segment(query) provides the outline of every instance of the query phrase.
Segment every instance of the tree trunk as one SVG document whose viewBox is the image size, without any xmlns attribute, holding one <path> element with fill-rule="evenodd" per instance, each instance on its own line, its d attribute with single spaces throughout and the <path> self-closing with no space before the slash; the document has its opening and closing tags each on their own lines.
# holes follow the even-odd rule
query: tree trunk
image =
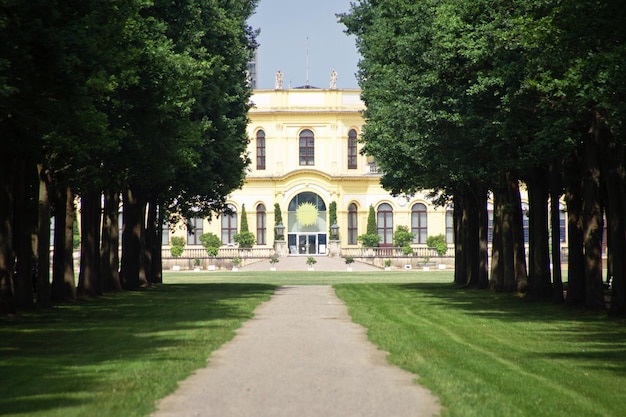
<svg viewBox="0 0 626 417">
<path fill-rule="evenodd" d="M 135 290 L 147 284 L 145 277 L 145 270 L 143 266 L 144 242 L 144 234 L 145 202 L 140 192 L 129 188 L 124 193 L 123 212 L 123 216 L 124 225 L 122 233 L 122 258 L 120 275 L 123 288 L 129 290 Z"/>
<path fill-rule="evenodd" d="M 478 203 L 475 195 L 476 189 L 468 189 L 460 193 L 460 197 L 462 208 L 461 228 L 462 236 L 462 255 L 464 259 L 465 266 L 463 282 L 463 285 L 473 288 L 477 288 L 479 284 L 479 236 Z"/>
<path fill-rule="evenodd" d="M 600 201 L 600 164 L 598 152 L 599 138 L 599 129 L 597 117 L 593 121 L 589 134 L 584 136 L 584 154 L 583 197 L 583 227 L 585 263 L 585 306 L 591 309 L 601 309 L 605 307 L 604 303 L 602 273 L 602 231 L 603 211 Z"/>
<path fill-rule="evenodd" d="M 576 306 L 584 304 L 585 294 L 585 283 L 584 274 L 585 264 L 583 250 L 582 195 L 582 183 L 579 163 L 574 155 L 571 161 L 568 162 L 566 175 L 567 181 L 566 193 L 565 196 L 567 209 L 568 257 L 568 278 L 567 295 L 565 300 L 566 306 Z"/>
<path fill-rule="evenodd" d="M 53 275 L 51 291 L 53 301 L 63 301 L 76 298 L 76 290 L 73 259 L 73 225 L 75 212 L 74 205 L 74 194 L 69 186 L 62 186 L 56 194 L 54 250 L 53 259 Z"/>
<path fill-rule="evenodd" d="M 148 206 L 146 226 L 146 240 L 145 245 L 146 249 L 145 253 L 146 275 L 149 283 L 162 283 L 161 251 L 161 226 L 162 222 L 159 215 L 159 207 L 156 201 L 156 198 L 151 197 Z"/>
<path fill-rule="evenodd" d="M 12 175 L 11 166 L 10 162 L 4 159 L 0 166 L 0 313 L 5 314 L 15 314 L 17 310 L 15 303 L 13 283 L 14 257 L 12 237 L 13 199 L 11 191 Z"/>
<path fill-rule="evenodd" d="M 532 177 L 527 183 L 528 187 L 529 205 L 529 285 L 528 292 L 533 298 L 542 299 L 552 298 L 552 289 L 549 262 L 550 264 L 549 249 L 548 218 L 548 197 L 549 193 L 547 175 L 544 169 L 535 168 Z"/>
<path fill-rule="evenodd" d="M 490 289 L 497 291 L 503 291 L 504 285 L 504 251 L 502 231 L 503 199 L 503 189 L 500 187 L 493 190 L 493 203 L 494 207 L 493 212 L 492 237 L 491 271 L 490 280 Z"/>
<path fill-rule="evenodd" d="M 528 284 L 528 278 L 526 260 L 526 255 L 523 228 L 523 217 L 520 194 L 519 179 L 510 172 L 507 172 L 508 195 L 510 203 L 510 211 L 511 233 L 512 244 L 514 277 L 511 291 L 516 291 L 520 293 L 526 292 Z"/>
<path fill-rule="evenodd" d="M 622 316 L 626 314 L 626 293 L 624 273 L 626 275 L 626 199 L 625 195 L 626 187 L 626 173 L 624 167 L 624 146 L 616 142 L 606 129 L 602 129 L 603 133 L 603 153 L 602 176 L 604 180 L 606 200 L 607 238 L 609 253 L 607 269 L 611 278 L 611 291 L 610 316 Z"/>
<path fill-rule="evenodd" d="M 553 163 L 550 168 L 550 186 L 551 234 L 552 264 L 553 286 L 553 302 L 560 304 L 564 302 L 561 266 L 560 221 L 560 198 L 562 191 L 560 176 L 558 171 Z"/>
<path fill-rule="evenodd" d="M 478 220 L 479 224 L 478 245 L 478 253 L 479 259 L 478 266 L 479 270 L 478 277 L 478 282 L 477 289 L 489 289 L 489 276 L 488 253 L 488 222 L 487 199 L 487 189 L 479 189 L 478 200 Z"/>
<path fill-rule="evenodd" d="M 103 222 L 102 229 L 102 240 L 100 256 L 100 272 L 102 287 L 102 291 L 119 291 L 122 289 L 120 280 L 119 267 L 119 192 L 105 191 L 104 196 Z"/>
<path fill-rule="evenodd" d="M 455 256 L 454 263 L 455 261 L 454 283 L 461 286 L 466 285 L 466 281 L 465 270 L 467 266 L 465 256 L 464 258 L 463 224 L 463 203 L 459 193 L 455 193 L 453 197 L 453 216 L 454 234 Z"/>
<path fill-rule="evenodd" d="M 81 197 L 81 245 L 80 268 L 78 287 L 79 294 L 83 296 L 95 297 L 102 293 L 99 275 L 99 260 L 101 213 L 101 196 L 100 192 L 94 191 L 87 191 Z"/>
<path fill-rule="evenodd" d="M 51 305 L 50 265 L 50 220 L 51 208 L 48 187 L 50 180 L 49 175 L 49 171 L 39 164 L 38 169 L 40 183 L 39 188 L 38 234 L 37 243 L 37 287 L 36 302 L 38 307 L 47 307 Z"/>
<path fill-rule="evenodd" d="M 14 244 L 16 259 L 16 273 L 14 277 L 14 284 L 15 300 L 18 307 L 27 308 L 32 308 L 34 300 L 34 277 L 32 240 L 34 221 L 36 217 L 34 214 L 34 199 L 30 196 L 33 189 L 30 182 L 36 179 L 35 173 L 31 166 L 25 161 L 20 161 L 17 165 L 17 174 L 13 192 L 14 216 L 13 220 Z"/>
</svg>

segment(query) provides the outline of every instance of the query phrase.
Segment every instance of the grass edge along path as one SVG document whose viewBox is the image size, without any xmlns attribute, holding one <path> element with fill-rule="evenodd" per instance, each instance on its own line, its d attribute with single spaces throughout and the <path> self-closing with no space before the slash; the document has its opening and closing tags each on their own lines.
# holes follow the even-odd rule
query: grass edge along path
<svg viewBox="0 0 626 417">
<path fill-rule="evenodd" d="M 552 304 L 530 303 L 510 295 L 458 289 L 449 284 L 406 284 L 335 285 L 336 293 L 348 306 L 352 319 L 366 328 L 369 339 L 381 349 L 390 353 L 389 362 L 419 375 L 418 383 L 430 389 L 441 400 L 444 417 L 508 417 L 523 416 L 544 417 L 566 416 L 570 417 L 621 416 L 626 408 L 626 327 L 624 321 L 609 320 L 605 313 L 593 314 L 569 310 Z"/>
<path fill-rule="evenodd" d="M 0 416 L 15 416 L 76 416 L 117 417 L 147 416 L 155 409 L 156 401 L 175 390 L 178 382 L 205 365 L 210 353 L 234 337 L 236 329 L 253 316 L 254 309 L 274 293 L 275 286 L 254 284 L 175 284 L 161 285 L 141 291 L 109 294 L 97 299 L 58 306 L 40 313 L 28 313 L 14 319 L 0 318 Z"/>
</svg>

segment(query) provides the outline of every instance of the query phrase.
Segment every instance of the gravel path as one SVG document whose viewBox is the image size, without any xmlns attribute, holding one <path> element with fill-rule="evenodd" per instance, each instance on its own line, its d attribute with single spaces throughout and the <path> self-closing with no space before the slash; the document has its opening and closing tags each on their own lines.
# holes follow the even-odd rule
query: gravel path
<svg viewBox="0 0 626 417">
<path fill-rule="evenodd" d="M 212 417 L 322 417 L 409 417 L 435 416 L 440 411 L 437 399 L 428 391 L 413 382 L 416 376 L 386 363 L 385 354 L 369 342 L 362 327 L 351 322 L 345 305 L 338 299 L 331 286 L 296 286 L 279 288 L 271 300 L 261 305 L 255 312 L 255 317 L 239 329 L 235 338 L 213 354 L 207 367 L 199 370 L 181 384 L 176 392 L 160 401 L 154 417 Z"/>
</svg>

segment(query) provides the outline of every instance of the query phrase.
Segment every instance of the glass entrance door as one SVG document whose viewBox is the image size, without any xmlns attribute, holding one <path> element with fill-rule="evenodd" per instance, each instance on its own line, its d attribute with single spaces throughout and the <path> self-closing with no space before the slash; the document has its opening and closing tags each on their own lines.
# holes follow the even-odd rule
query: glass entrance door
<svg viewBox="0 0 626 417">
<path fill-rule="evenodd" d="M 298 254 L 317 254 L 317 236 L 314 234 L 299 234 L 298 237 Z"/>
</svg>

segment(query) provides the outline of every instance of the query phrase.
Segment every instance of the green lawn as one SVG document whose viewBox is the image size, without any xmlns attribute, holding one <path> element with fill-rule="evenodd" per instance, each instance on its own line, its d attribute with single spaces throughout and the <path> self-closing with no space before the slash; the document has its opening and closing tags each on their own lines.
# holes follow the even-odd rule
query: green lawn
<svg viewBox="0 0 626 417">
<path fill-rule="evenodd" d="M 349 306 L 352 317 L 367 328 L 370 340 L 391 353 L 388 360 L 420 375 L 419 382 L 433 390 L 444 406 L 444 416 L 622 416 L 626 407 L 626 322 L 607 319 L 605 315 L 575 313 L 558 306 L 528 303 L 509 295 L 454 289 L 451 272 L 376 272 L 372 273 L 280 272 L 226 272 L 166 272 L 164 285 L 142 291 L 117 294 L 13 318 L 0 317 L 0 416 L 146 416 L 154 409 L 155 401 L 176 389 L 176 383 L 204 364 L 211 351 L 233 337 L 235 329 L 252 316 L 255 306 L 268 299 L 277 285 L 312 284 L 332 284 Z"/>
<path fill-rule="evenodd" d="M 154 409 L 155 401 L 176 389 L 177 382 L 205 364 L 210 352 L 234 337 L 234 330 L 251 317 L 257 305 L 271 296 L 275 287 L 258 284 L 169 284 L 142 291 L 108 295 L 96 300 L 58 307 L 42 313 L 30 313 L 14 319 L 0 318 L 0 416 L 82 416 L 113 417 L 146 416 Z"/>
<path fill-rule="evenodd" d="M 576 417 L 624 416 L 626 412 L 626 322 L 607 319 L 605 314 L 585 314 L 549 304 L 529 303 L 515 297 L 488 292 L 460 290 L 449 285 L 420 283 L 395 285 L 339 285 L 336 292 L 349 306 L 352 319 L 368 328 L 368 337 L 382 349 L 390 352 L 390 362 L 420 375 L 419 382 L 433 391 L 445 407 L 444 416 L 464 417 L 563 416 Z"/>
</svg>

